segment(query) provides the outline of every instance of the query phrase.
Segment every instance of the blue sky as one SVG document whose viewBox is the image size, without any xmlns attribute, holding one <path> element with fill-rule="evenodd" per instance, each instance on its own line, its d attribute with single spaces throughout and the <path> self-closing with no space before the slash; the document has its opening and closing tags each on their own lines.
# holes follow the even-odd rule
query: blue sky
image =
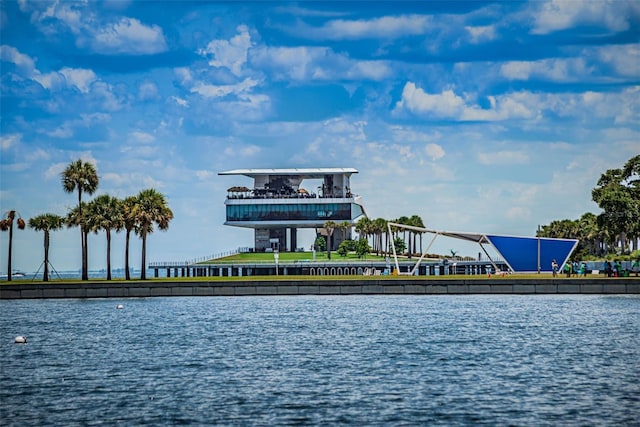
<svg viewBox="0 0 640 427">
<path fill-rule="evenodd" d="M 65 215 L 77 197 L 63 192 L 59 173 L 77 157 L 95 163 L 101 180 L 97 195 L 104 193 L 124 197 L 152 187 L 165 194 L 175 215 L 169 230 L 149 236 L 148 261 L 190 259 L 253 244 L 253 230 L 223 226 L 226 188 L 251 184 L 248 178 L 216 175 L 220 171 L 237 168 L 320 167 L 354 167 L 360 172 L 352 177 L 352 190 L 363 197 L 369 216 L 389 218 L 419 214 L 429 228 L 533 236 L 538 224 L 600 211 L 589 195 L 603 171 L 621 166 L 640 150 L 640 5 L 637 1 L 433 2 L 198 2 L 158 1 L 51 2 L 22 0 L 0 2 L 1 117 L 0 210 L 17 209 L 25 219 L 47 212 Z M 52 237 L 52 264 L 60 270 L 81 268 L 78 229 L 55 232 Z M 14 268 L 36 271 L 42 259 L 42 234 L 29 230 L 14 233 Z M 90 269 L 105 268 L 105 238 L 103 233 L 89 237 Z M 114 236 L 113 267 L 124 266 L 123 233 Z M 1 233 L 0 264 L 5 271 L 8 233 Z M 133 245 L 132 265 L 138 265 L 138 242 Z M 459 249 L 457 244 L 447 242 L 440 250 Z"/>
</svg>

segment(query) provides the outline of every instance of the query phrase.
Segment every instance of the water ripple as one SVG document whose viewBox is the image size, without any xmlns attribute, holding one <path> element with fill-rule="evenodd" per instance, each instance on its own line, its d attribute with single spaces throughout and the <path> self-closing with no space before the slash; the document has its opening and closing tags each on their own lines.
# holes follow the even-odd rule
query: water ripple
<svg viewBox="0 0 640 427">
<path fill-rule="evenodd" d="M 115 310 L 116 300 L 68 300 L 0 301 L 0 421 L 7 426 L 50 425 L 342 425 L 401 426 L 534 425 L 539 426 L 640 425 L 640 297 L 597 296 L 367 296 L 129 299 L 122 310 Z M 27 345 L 12 344 L 15 335 L 27 335 Z"/>
</svg>

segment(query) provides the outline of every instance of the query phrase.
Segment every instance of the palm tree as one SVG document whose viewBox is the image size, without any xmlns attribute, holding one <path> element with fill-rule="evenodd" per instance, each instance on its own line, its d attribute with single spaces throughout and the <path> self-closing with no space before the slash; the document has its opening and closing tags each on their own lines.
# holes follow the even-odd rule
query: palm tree
<svg viewBox="0 0 640 427">
<path fill-rule="evenodd" d="M 348 240 L 347 238 L 351 239 L 351 234 L 352 233 L 348 232 L 351 228 L 353 226 L 351 222 L 347 221 L 343 221 L 336 225 L 342 232 L 342 240 Z"/>
<path fill-rule="evenodd" d="M 327 233 L 327 256 L 330 261 L 331 258 L 332 240 L 332 236 L 334 229 L 338 227 L 338 224 L 331 220 L 329 220 L 324 223 L 323 227 L 326 229 Z"/>
<path fill-rule="evenodd" d="M 129 196 L 123 200 L 121 206 L 123 215 L 124 227 L 126 231 L 125 244 L 125 279 L 130 281 L 129 252 L 131 231 L 135 230 L 137 225 L 137 221 L 136 217 L 138 208 L 138 199 L 134 196 Z"/>
<path fill-rule="evenodd" d="M 105 194 L 97 197 L 89 203 L 86 215 L 86 221 L 90 230 L 97 234 L 99 230 L 104 230 L 106 234 L 107 246 L 107 280 L 111 280 L 111 259 L 110 255 L 111 243 L 111 230 L 120 231 L 124 226 L 124 215 L 121 206 L 121 201 L 115 197 Z"/>
<path fill-rule="evenodd" d="M 89 233 L 89 228 L 87 222 L 83 220 L 83 214 L 80 212 L 86 212 L 88 208 L 88 204 L 85 202 L 81 202 L 81 204 L 72 208 L 69 210 L 65 219 L 66 226 L 70 228 L 73 227 L 80 227 L 83 238 L 83 243 L 85 243 L 85 236 Z M 88 269 L 87 271 L 87 279 L 88 277 Z"/>
<path fill-rule="evenodd" d="M 51 213 L 45 213 L 29 219 L 29 227 L 37 231 L 44 231 L 44 263 L 43 281 L 47 282 L 49 279 L 49 254 L 50 232 L 61 229 L 65 223 L 65 218 Z"/>
<path fill-rule="evenodd" d="M 411 250 L 410 239 L 408 245 L 406 236 L 407 230 L 406 228 L 403 228 L 403 238 L 402 238 L 405 243 L 405 249 L 408 249 L 408 255 L 410 259 L 411 257 Z M 409 218 L 405 216 L 400 217 L 393 222 L 395 222 L 402 225 L 410 225 L 409 222 Z"/>
<path fill-rule="evenodd" d="M 84 222 L 82 207 L 82 193 L 93 194 L 98 186 L 99 180 L 95 166 L 88 162 L 79 159 L 68 165 L 61 175 L 64 192 L 71 193 L 78 190 L 78 204 L 77 223 L 80 227 L 81 233 L 82 269 L 82 280 L 88 280 L 88 264 L 87 229 L 83 226 Z"/>
<path fill-rule="evenodd" d="M 418 215 L 413 214 L 409 219 L 409 225 L 420 228 L 424 228 L 424 224 L 422 218 Z M 413 232 L 413 252 L 416 253 L 417 251 L 416 239 L 418 234 L 420 237 L 420 253 L 422 253 L 422 238 L 423 232 L 415 230 Z"/>
<path fill-rule="evenodd" d="M 371 226 L 372 226 L 371 221 L 368 217 L 363 217 L 356 223 L 355 228 L 359 235 L 360 240 L 361 239 L 363 238 L 367 239 L 369 234 L 370 234 Z"/>
<path fill-rule="evenodd" d="M 12 281 L 12 249 L 13 227 L 13 222 L 17 214 L 18 215 L 17 224 L 19 229 L 22 230 L 25 228 L 25 221 L 23 220 L 18 212 L 14 210 L 11 210 L 5 213 L 5 217 L 0 222 L 0 230 L 5 231 L 9 231 L 8 263 L 8 274 L 7 272 L 8 281 Z"/>
<path fill-rule="evenodd" d="M 169 222 L 173 219 L 173 212 L 168 208 L 165 196 L 154 189 L 147 189 L 140 192 L 137 197 L 138 203 L 135 216 L 137 225 L 137 232 L 142 241 L 142 248 L 141 279 L 146 280 L 146 236 L 154 231 L 154 222 L 160 230 L 167 230 L 169 226 Z"/>
</svg>

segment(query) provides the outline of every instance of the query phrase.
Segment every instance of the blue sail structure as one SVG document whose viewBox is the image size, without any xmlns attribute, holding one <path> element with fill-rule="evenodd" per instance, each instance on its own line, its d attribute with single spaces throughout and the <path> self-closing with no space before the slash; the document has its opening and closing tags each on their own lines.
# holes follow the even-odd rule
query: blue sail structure
<svg viewBox="0 0 640 427">
<path fill-rule="evenodd" d="M 418 266 L 423 259 L 438 236 L 442 236 L 470 242 L 477 243 L 497 270 L 497 267 L 484 246 L 490 244 L 504 261 L 512 272 L 551 272 L 553 259 L 557 262 L 560 269 L 566 263 L 580 240 L 574 239 L 546 238 L 500 235 L 480 233 L 445 231 L 439 231 L 397 223 L 387 222 L 388 232 L 392 234 L 392 227 L 399 229 L 406 229 L 433 234 L 433 238 L 413 269 L 407 274 L 414 274 Z M 396 268 L 399 272 L 398 260 L 393 239 L 391 242 Z"/>
<path fill-rule="evenodd" d="M 565 264 L 578 243 L 579 240 L 571 239 L 503 236 L 497 235 L 486 235 L 485 237 L 501 256 L 511 269 L 517 272 L 531 272 L 538 271 L 539 266 L 541 271 L 547 272 L 552 270 L 552 261 L 555 259 L 560 267 Z"/>
</svg>

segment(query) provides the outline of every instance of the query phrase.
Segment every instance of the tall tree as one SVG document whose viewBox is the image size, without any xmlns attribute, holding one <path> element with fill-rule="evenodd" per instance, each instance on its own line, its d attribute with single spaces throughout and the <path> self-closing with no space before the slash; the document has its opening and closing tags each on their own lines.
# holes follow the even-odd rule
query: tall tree
<svg viewBox="0 0 640 427">
<path fill-rule="evenodd" d="M 363 238 L 367 239 L 371 231 L 372 223 L 371 225 L 371 220 L 367 217 L 363 217 L 358 220 L 358 221 L 355 226 L 356 232 L 358 232 L 359 236 L 359 238 Z"/>
<path fill-rule="evenodd" d="M 135 231 L 137 224 L 138 199 L 134 196 L 129 196 L 123 200 L 121 205 L 123 216 L 124 228 L 126 232 L 125 237 L 125 279 L 130 281 L 129 248 L 130 250 L 130 236 L 132 231 Z"/>
<path fill-rule="evenodd" d="M 50 236 L 50 232 L 61 229 L 65 223 L 65 218 L 51 213 L 45 213 L 29 219 L 29 227 L 37 231 L 44 231 L 44 262 L 43 281 L 47 282 L 49 279 L 49 256 Z"/>
<path fill-rule="evenodd" d="M 124 215 L 120 200 L 107 194 L 96 197 L 88 205 L 88 209 L 86 221 L 90 230 L 97 233 L 101 230 L 105 231 L 107 246 L 107 280 L 112 280 L 111 267 L 111 230 L 120 231 L 124 226 Z"/>
<path fill-rule="evenodd" d="M 424 224 L 422 219 L 419 215 L 413 214 L 409 219 L 409 225 L 415 227 L 424 228 Z M 419 234 L 420 240 L 420 253 L 422 253 L 422 237 L 423 233 L 421 231 L 413 230 L 413 253 L 417 253 L 417 244 L 416 240 Z"/>
<path fill-rule="evenodd" d="M 137 233 L 141 238 L 142 242 L 141 271 L 141 279 L 146 280 L 146 243 L 147 235 L 153 233 L 154 229 L 154 224 L 161 230 L 167 230 L 169 226 L 169 222 L 173 219 L 173 213 L 167 204 L 165 196 L 154 189 L 141 190 L 137 197 L 138 200 L 136 212 Z"/>
<path fill-rule="evenodd" d="M 82 280 L 88 280 L 88 267 L 87 228 L 84 223 L 82 204 L 82 194 L 85 193 L 90 195 L 95 192 L 99 184 L 99 180 L 95 166 L 88 162 L 78 159 L 68 165 L 66 169 L 61 174 L 63 188 L 65 192 L 69 193 L 78 192 L 78 202 L 77 225 L 79 225 L 81 236 L 82 277 Z"/>
<path fill-rule="evenodd" d="M 348 221 L 343 221 L 339 223 L 338 222 L 337 227 L 340 229 L 342 233 L 342 241 L 347 240 L 351 238 L 351 232 L 350 234 L 351 227 L 353 227 L 352 223 Z"/>
<path fill-rule="evenodd" d="M 606 230 L 610 239 L 608 243 L 614 245 L 619 241 L 623 252 L 626 248 L 627 239 L 629 236 L 637 248 L 637 241 L 640 236 L 640 154 L 630 159 L 622 169 L 609 169 L 601 176 L 592 192 L 592 198 L 603 211 L 598 217 L 598 225 Z"/>
<path fill-rule="evenodd" d="M 12 281 L 12 250 L 13 228 L 13 222 L 18 214 L 17 222 L 16 220 L 19 229 L 22 230 L 25 228 L 25 221 L 23 220 L 18 212 L 14 210 L 11 210 L 5 213 L 5 217 L 0 222 L 0 230 L 5 231 L 9 230 L 8 255 L 8 262 L 7 273 L 8 281 Z"/>
<path fill-rule="evenodd" d="M 334 231 L 338 226 L 338 224 L 331 220 L 329 220 L 325 222 L 323 226 L 327 233 L 327 256 L 329 260 L 331 259 L 332 241 L 332 236 Z"/>
<path fill-rule="evenodd" d="M 387 231 L 387 221 L 383 218 L 377 218 L 372 221 L 372 232 L 374 235 L 374 241 L 373 248 L 379 256 L 381 252 L 385 252 L 387 250 L 383 244 L 383 235 L 385 235 Z"/>
</svg>

